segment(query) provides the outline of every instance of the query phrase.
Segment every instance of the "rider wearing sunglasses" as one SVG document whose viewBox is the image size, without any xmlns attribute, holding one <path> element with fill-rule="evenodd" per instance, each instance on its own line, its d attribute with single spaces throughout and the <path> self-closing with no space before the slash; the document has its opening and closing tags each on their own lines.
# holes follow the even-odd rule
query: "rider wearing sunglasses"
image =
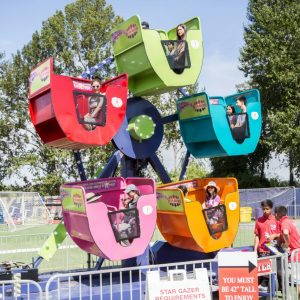
<svg viewBox="0 0 300 300">
<path fill-rule="evenodd" d="M 96 123 L 97 123 L 99 118 L 100 118 L 100 114 L 103 106 L 104 100 L 105 99 L 99 95 L 103 95 L 100 91 L 102 82 L 100 78 L 94 78 L 92 82 L 93 95 L 89 97 L 88 101 L 89 107 L 89 113 L 85 115 L 85 121 Z M 84 124 L 84 127 L 88 130 L 92 130 L 96 128 L 96 125 L 88 124 Z"/>
</svg>

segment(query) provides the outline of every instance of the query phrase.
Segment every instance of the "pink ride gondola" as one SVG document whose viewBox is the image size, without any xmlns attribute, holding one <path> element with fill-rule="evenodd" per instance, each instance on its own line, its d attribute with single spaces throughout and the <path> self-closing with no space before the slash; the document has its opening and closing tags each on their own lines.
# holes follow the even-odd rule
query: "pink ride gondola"
<svg viewBox="0 0 300 300">
<path fill-rule="evenodd" d="M 113 178 L 99 179 L 65 184 L 61 188 L 63 215 L 66 228 L 73 241 L 82 249 L 87 252 L 111 260 L 120 260 L 138 256 L 144 252 L 151 240 L 156 224 L 156 201 L 155 184 L 154 180 L 146 178 L 126 178 L 117 177 Z M 125 209 L 123 203 L 126 196 L 124 190 L 128 184 L 135 184 L 141 192 L 141 196 L 138 201 L 137 208 Z"/>
</svg>

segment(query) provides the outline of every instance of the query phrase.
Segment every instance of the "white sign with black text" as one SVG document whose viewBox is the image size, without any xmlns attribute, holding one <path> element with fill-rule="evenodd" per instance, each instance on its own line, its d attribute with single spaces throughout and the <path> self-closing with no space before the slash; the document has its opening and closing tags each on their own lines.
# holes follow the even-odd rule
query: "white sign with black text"
<svg viewBox="0 0 300 300">
<path fill-rule="evenodd" d="M 211 292 L 208 278 L 207 269 L 203 268 L 193 270 L 195 271 L 187 274 L 185 270 L 168 270 L 168 276 L 160 278 L 160 271 L 147 271 L 146 290 L 146 300 L 175 300 L 194 299 L 211 300 Z"/>
</svg>

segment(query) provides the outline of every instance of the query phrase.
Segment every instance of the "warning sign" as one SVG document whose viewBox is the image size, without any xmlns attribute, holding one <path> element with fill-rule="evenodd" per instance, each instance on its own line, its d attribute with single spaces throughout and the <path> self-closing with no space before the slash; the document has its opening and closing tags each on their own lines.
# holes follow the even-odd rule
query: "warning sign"
<svg viewBox="0 0 300 300">
<path fill-rule="evenodd" d="M 272 260 L 270 259 L 262 259 L 258 261 L 258 275 L 266 275 L 272 273 L 273 269 L 273 267 Z"/>
<path fill-rule="evenodd" d="M 185 270 L 172 270 L 168 271 L 168 278 L 160 278 L 160 271 L 147 271 L 147 281 L 146 300 L 183 300 L 192 299 L 211 300 L 211 296 L 209 283 L 208 278 L 207 269 L 201 268 L 202 269 L 197 269 L 192 273 L 187 277 Z"/>
<path fill-rule="evenodd" d="M 257 256 L 255 252 L 241 252 L 238 251 L 234 252 L 219 252 L 218 256 L 219 290 L 219 300 L 258 300 L 258 279 L 257 260 Z"/>
</svg>

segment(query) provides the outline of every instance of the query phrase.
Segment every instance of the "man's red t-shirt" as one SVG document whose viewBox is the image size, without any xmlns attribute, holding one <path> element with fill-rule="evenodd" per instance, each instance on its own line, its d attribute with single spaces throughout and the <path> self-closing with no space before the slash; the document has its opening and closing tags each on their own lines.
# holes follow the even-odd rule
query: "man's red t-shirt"
<svg viewBox="0 0 300 300">
<path fill-rule="evenodd" d="M 283 232 L 284 230 L 288 230 L 290 243 L 289 242 L 289 247 L 291 251 L 291 252 L 296 249 L 300 249 L 300 234 L 297 227 L 296 223 L 292 220 L 287 217 L 289 216 L 283 216 L 280 221 L 281 237 L 281 241 L 284 242 L 283 236 Z"/>
<path fill-rule="evenodd" d="M 258 218 L 255 224 L 255 227 L 254 234 L 259 237 L 259 241 L 258 250 L 259 253 L 269 253 L 269 251 L 264 245 L 264 244 L 269 242 L 269 239 L 270 235 L 280 233 L 279 224 L 279 223 L 275 218 L 273 215 L 269 215 L 267 219 L 265 216 Z"/>
</svg>

